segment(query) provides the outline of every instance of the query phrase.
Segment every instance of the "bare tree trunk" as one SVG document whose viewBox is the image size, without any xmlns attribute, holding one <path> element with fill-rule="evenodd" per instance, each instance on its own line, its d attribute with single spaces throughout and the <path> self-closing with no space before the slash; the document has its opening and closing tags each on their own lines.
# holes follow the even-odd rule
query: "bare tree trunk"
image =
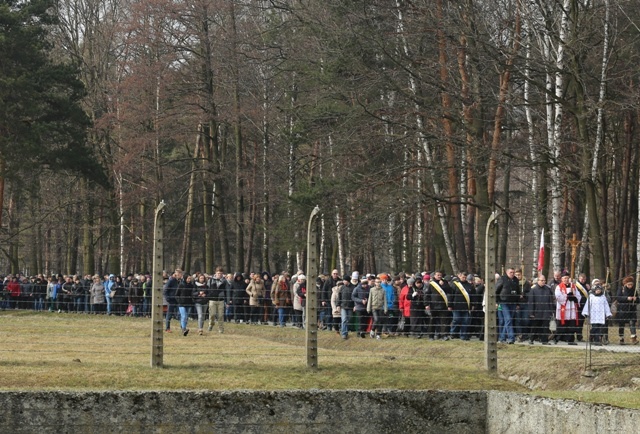
<svg viewBox="0 0 640 434">
<path fill-rule="evenodd" d="M 263 205 L 262 214 L 263 214 L 262 237 L 262 270 L 270 270 L 270 250 L 269 225 L 270 227 L 269 214 L 270 210 L 269 203 L 270 198 L 269 194 L 268 159 L 267 160 L 270 144 L 269 134 L 270 126 L 268 118 L 269 106 L 269 83 L 263 69 L 261 69 L 262 79 L 263 100 L 262 109 L 263 107 L 262 120 L 262 171 Z"/>
<path fill-rule="evenodd" d="M 214 177 L 212 192 L 212 209 L 216 211 L 215 217 L 216 225 L 218 229 L 223 266 L 226 270 L 230 270 L 231 263 L 228 226 L 226 214 L 226 205 L 223 184 L 219 175 L 221 174 L 223 165 L 226 159 L 226 148 L 219 138 L 217 127 L 214 121 L 210 121 L 209 125 L 210 147 L 211 151 Z"/>
<path fill-rule="evenodd" d="M 4 158 L 0 153 L 0 231 L 2 228 L 3 217 L 4 205 L 5 180 L 6 162 Z"/>
<path fill-rule="evenodd" d="M 255 141 L 254 150 L 254 158 L 252 172 L 250 191 L 250 198 L 249 221 L 246 223 L 248 228 L 246 253 L 244 261 L 244 270 L 249 273 L 253 260 L 253 255 L 255 239 L 255 229 L 257 217 L 257 174 L 258 166 L 257 162 L 258 158 L 258 143 Z"/>
<path fill-rule="evenodd" d="M 10 189 L 9 200 L 7 212 L 8 222 L 8 232 L 10 236 L 8 251 L 8 258 L 10 262 L 10 271 L 13 275 L 20 271 L 18 253 L 19 255 L 19 238 L 20 222 L 19 201 L 20 203 L 19 193 L 13 185 Z"/>
<path fill-rule="evenodd" d="M 555 83 L 551 84 L 552 93 L 548 94 L 548 98 L 553 94 L 554 100 L 548 103 L 553 112 L 549 128 L 550 132 L 549 141 L 549 146 L 554 163 L 551 168 L 550 182 L 552 198 L 552 262 L 554 270 L 560 270 L 562 266 L 562 254 L 564 250 L 563 234 L 561 225 L 562 193 L 561 189 L 562 181 L 560 172 L 557 162 L 560 155 L 560 143 L 562 136 L 562 132 L 565 62 L 565 56 L 566 44 L 569 37 L 569 9 L 571 0 L 563 0 L 563 5 L 561 13 L 561 21 L 559 33 L 559 41 L 556 50 L 555 73 Z M 547 34 L 545 48 L 548 58 L 550 58 L 550 36 Z"/>
<path fill-rule="evenodd" d="M 580 247 L 579 269 L 582 269 L 586 254 L 586 246 L 590 241 L 593 258 L 592 270 L 597 277 L 605 275 L 606 261 L 601 234 L 601 227 L 599 219 L 595 185 L 597 180 L 598 163 L 604 136 L 604 111 L 603 107 L 606 96 L 606 88 L 609 54 L 610 0 L 604 0 L 605 8 L 605 15 L 603 29 L 603 47 L 599 93 L 597 108 L 596 135 L 593 151 L 590 177 L 586 184 L 586 195 L 587 207 L 584 218 L 584 233 L 586 237 Z"/>
<path fill-rule="evenodd" d="M 83 203 L 81 207 L 83 215 L 82 217 L 83 225 L 83 240 L 82 244 L 83 258 L 83 268 L 84 274 L 94 273 L 94 257 L 93 234 L 91 228 L 93 217 L 93 212 L 92 199 L 88 192 L 88 187 L 86 179 L 82 178 L 80 182 L 80 195 L 83 199 Z"/>
<path fill-rule="evenodd" d="M 139 271 L 142 272 L 150 271 L 152 267 L 149 267 L 148 258 L 147 235 L 147 226 L 145 217 L 146 213 L 146 199 L 143 197 L 141 197 L 138 209 L 139 210 L 140 232 L 140 243 L 142 247 L 141 250 L 139 265 Z"/>
<path fill-rule="evenodd" d="M 422 109 L 416 105 L 416 114 L 415 118 L 418 134 L 418 144 L 419 152 L 424 152 L 427 164 L 427 169 L 430 173 L 436 198 L 442 198 L 442 193 L 440 185 L 433 171 L 435 164 L 432 153 L 430 144 L 425 134 L 424 118 L 420 115 Z M 442 233 L 452 268 L 456 274 L 458 271 L 458 263 L 452 241 L 449 235 L 446 211 L 443 204 L 440 200 L 436 199 L 436 205 L 442 229 Z M 397 30 L 405 55 L 409 58 L 411 58 L 408 45 L 404 35 L 404 20 L 398 0 L 395 1 L 399 11 L 398 16 Z M 410 91 L 414 96 L 418 96 L 418 90 L 416 81 L 414 76 L 409 74 L 409 87 Z M 420 219 L 422 219 L 422 201 L 416 209 Z"/>
<path fill-rule="evenodd" d="M 468 270 L 469 266 L 466 262 L 466 252 L 464 240 L 464 230 L 463 230 L 458 183 L 458 176 L 456 172 L 459 159 L 456 154 L 453 139 L 453 131 L 451 107 L 451 98 L 448 92 L 445 90 L 449 88 L 449 72 L 447 64 L 448 60 L 447 53 L 447 45 L 443 27 L 443 4 L 442 0 L 437 0 L 437 18 L 439 22 L 437 32 L 440 72 L 441 102 L 443 111 L 442 116 L 443 129 L 447 153 L 448 169 L 448 192 L 450 203 L 448 210 L 449 217 L 452 221 L 457 263 L 453 268 L 458 269 Z"/>
<path fill-rule="evenodd" d="M 192 232 L 193 220 L 195 208 L 194 204 L 195 200 L 197 159 L 200 154 L 200 149 L 202 141 L 202 127 L 200 124 L 198 127 L 193 154 L 193 158 L 191 162 L 191 170 L 187 198 L 187 203 L 184 228 L 183 237 L 181 257 L 181 270 L 190 270 L 192 265 Z"/>
</svg>

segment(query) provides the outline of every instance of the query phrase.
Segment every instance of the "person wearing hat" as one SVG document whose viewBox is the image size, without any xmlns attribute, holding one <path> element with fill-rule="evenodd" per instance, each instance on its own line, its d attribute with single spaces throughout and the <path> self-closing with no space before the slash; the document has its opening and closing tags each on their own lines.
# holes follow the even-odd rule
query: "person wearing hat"
<svg viewBox="0 0 640 434">
<path fill-rule="evenodd" d="M 370 316 L 367 312 L 367 304 L 369 296 L 369 281 L 364 275 L 359 284 L 354 289 L 352 293 L 352 300 L 354 303 L 354 310 L 358 323 L 358 337 L 365 338 L 369 324 Z"/>
<path fill-rule="evenodd" d="M 143 297 L 143 293 L 142 284 L 138 276 L 134 276 L 131 281 L 129 288 L 128 295 L 128 301 L 131 308 L 131 316 L 140 316 L 141 312 Z"/>
<path fill-rule="evenodd" d="M 307 286 L 306 277 L 304 274 L 299 273 L 297 276 L 297 281 L 293 284 L 294 305 L 294 327 L 303 328 L 306 318 L 306 284 Z"/>
<path fill-rule="evenodd" d="M 617 293 L 618 309 L 616 317 L 618 325 L 619 343 L 624 345 L 624 329 L 626 324 L 629 324 L 631 344 L 638 344 L 638 341 L 636 333 L 636 326 L 637 316 L 636 311 L 638 302 L 636 292 L 634 288 L 634 277 L 628 276 L 623 279 L 622 284 Z"/>
<path fill-rule="evenodd" d="M 578 332 L 579 322 L 579 310 L 580 300 L 582 296 L 573 283 L 571 283 L 569 273 L 563 272 L 561 278 L 561 283 L 555 288 L 556 304 L 556 314 L 558 339 L 565 341 L 570 345 L 578 345 L 575 341 L 575 336 Z"/>
<path fill-rule="evenodd" d="M 603 344 L 604 333 L 606 329 L 606 321 L 612 317 L 610 307 L 604 294 L 604 290 L 599 281 L 593 288 L 588 297 L 588 299 L 582 311 L 582 315 L 589 318 L 589 322 L 591 329 L 590 336 L 590 340 L 594 345 L 599 346 Z"/>
<path fill-rule="evenodd" d="M 341 287 L 339 297 L 336 303 L 336 307 L 340 310 L 340 316 L 341 320 L 340 325 L 340 332 L 342 339 L 348 339 L 349 324 L 354 308 L 354 303 L 352 297 L 353 292 L 355 288 L 349 275 L 343 275 L 343 284 Z"/>
<path fill-rule="evenodd" d="M 426 293 L 421 275 L 417 274 L 414 278 L 414 282 L 408 292 L 407 299 L 411 302 L 410 311 L 410 319 L 411 329 L 410 333 L 413 338 L 421 339 L 426 330 L 426 320 L 427 320 L 425 299 L 426 301 Z"/>
<path fill-rule="evenodd" d="M 407 298 L 409 291 L 415 280 L 410 278 L 411 284 L 405 280 L 404 274 L 399 274 L 396 278 L 394 285 L 394 287 L 398 295 L 399 321 L 396 330 L 398 331 L 396 332 L 408 337 L 410 326 L 410 312 L 411 302 Z"/>
<path fill-rule="evenodd" d="M 336 333 L 340 335 L 340 328 L 338 320 L 341 320 L 341 300 L 340 302 L 342 288 L 345 284 L 345 281 L 341 278 L 339 276 L 335 286 L 331 288 L 331 295 L 330 302 L 331 306 L 332 324 L 328 330 L 335 329 Z M 348 278 L 347 281 L 348 284 Z"/>
</svg>

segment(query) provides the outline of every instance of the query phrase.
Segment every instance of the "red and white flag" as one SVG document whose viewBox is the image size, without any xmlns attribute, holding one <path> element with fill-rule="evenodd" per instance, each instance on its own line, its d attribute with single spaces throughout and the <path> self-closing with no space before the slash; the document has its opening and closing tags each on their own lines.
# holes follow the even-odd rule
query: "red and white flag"
<svg viewBox="0 0 640 434">
<path fill-rule="evenodd" d="M 538 260 L 538 264 L 537 269 L 538 271 L 542 271 L 544 264 L 544 229 L 543 227 L 541 234 L 540 242 L 540 246 Z"/>
</svg>

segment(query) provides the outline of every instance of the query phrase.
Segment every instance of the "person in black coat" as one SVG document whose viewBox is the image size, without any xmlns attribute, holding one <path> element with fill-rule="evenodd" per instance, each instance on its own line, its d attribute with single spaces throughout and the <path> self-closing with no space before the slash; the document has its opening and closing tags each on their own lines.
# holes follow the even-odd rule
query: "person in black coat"
<svg viewBox="0 0 640 434">
<path fill-rule="evenodd" d="M 233 309 L 233 318 L 237 324 L 241 321 L 246 322 L 245 313 L 245 303 L 248 308 L 248 296 L 246 293 L 247 284 L 242 273 L 236 272 L 231 283 L 231 290 Z"/>
<path fill-rule="evenodd" d="M 341 322 L 340 332 L 342 339 L 348 339 L 348 334 L 349 324 L 355 305 L 353 301 L 352 296 L 355 286 L 351 283 L 350 276 L 347 275 L 343 276 L 344 285 L 341 287 L 340 292 L 336 306 L 340 308 Z"/>
<path fill-rule="evenodd" d="M 505 275 L 502 276 L 496 286 L 496 295 L 502 309 L 502 313 L 504 320 L 504 335 L 506 335 L 506 342 L 512 345 L 515 341 L 514 321 L 517 308 L 522 291 L 518 278 L 516 277 L 514 268 L 508 268 Z"/>
<path fill-rule="evenodd" d="M 454 278 L 451 285 L 452 297 L 452 302 L 449 303 L 449 309 L 453 315 L 453 319 L 451 325 L 450 334 L 452 338 L 458 337 L 462 340 L 470 340 L 468 330 L 471 317 L 472 300 L 474 289 L 471 283 L 467 281 L 467 275 L 463 272 L 459 272 L 457 277 Z"/>
<path fill-rule="evenodd" d="M 427 294 L 424 287 L 424 283 L 421 275 L 417 274 L 414 279 L 409 279 L 409 282 L 413 281 L 410 287 L 407 295 L 407 299 L 410 303 L 410 324 L 411 328 L 410 332 L 410 336 L 420 339 L 426 331 L 425 328 L 427 320 L 425 299 L 426 301 Z"/>
<path fill-rule="evenodd" d="M 630 276 L 623 278 L 622 284 L 617 293 L 618 310 L 616 319 L 618 324 L 618 329 L 620 344 L 624 344 L 624 329 L 626 324 L 629 324 L 631 343 L 636 345 L 638 341 L 636 334 L 637 310 L 638 298 L 634 286 L 634 278 Z"/>
<path fill-rule="evenodd" d="M 530 321 L 530 325 L 529 344 L 533 344 L 535 340 L 539 340 L 544 345 L 548 345 L 549 329 L 549 323 L 551 319 L 555 317 L 556 302 L 554 293 L 550 287 L 546 285 L 546 279 L 542 274 L 537 278 L 537 282 L 531 289 L 528 296 L 528 306 Z"/>
<path fill-rule="evenodd" d="M 180 315 L 180 319 L 181 329 L 184 336 L 187 336 L 189 332 L 189 328 L 187 326 L 190 313 L 194 305 L 193 293 L 195 289 L 195 284 L 191 275 L 186 275 L 184 279 L 179 284 L 176 293 L 176 299 Z"/>
<path fill-rule="evenodd" d="M 436 271 L 431 277 L 429 285 L 426 289 L 426 309 L 431 316 L 429 336 L 431 340 L 443 339 L 444 340 L 449 340 L 449 317 L 448 307 L 450 302 L 451 290 L 449 283 L 445 280 L 441 271 Z"/>
<path fill-rule="evenodd" d="M 163 286 L 163 296 L 166 301 L 167 305 L 165 320 L 165 332 L 171 332 L 170 325 L 171 316 L 177 317 L 176 313 L 178 306 L 176 296 L 179 284 L 182 281 L 183 273 L 181 269 L 176 269 Z"/>
<path fill-rule="evenodd" d="M 354 304 L 354 311 L 358 320 L 359 327 L 358 332 L 359 337 L 365 338 L 367 329 L 369 324 L 370 316 L 367 312 L 366 308 L 370 290 L 368 280 L 363 277 L 358 285 L 353 289 L 352 296 L 352 300 Z"/>
</svg>

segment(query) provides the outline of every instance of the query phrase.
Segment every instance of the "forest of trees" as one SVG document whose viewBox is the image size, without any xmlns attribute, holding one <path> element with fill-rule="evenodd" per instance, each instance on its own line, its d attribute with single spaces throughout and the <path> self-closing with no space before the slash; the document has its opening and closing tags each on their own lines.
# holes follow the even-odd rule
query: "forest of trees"
<svg viewBox="0 0 640 434">
<path fill-rule="evenodd" d="M 499 211 L 498 264 L 525 267 L 526 276 L 535 271 L 541 230 L 547 247 L 545 273 L 575 264 L 576 270 L 611 280 L 636 272 L 639 246 L 640 149 L 638 145 L 639 101 L 640 10 L 633 0 L 0 0 L 0 181 L 2 272 L 121 273 L 150 270 L 154 211 L 159 201 L 165 200 L 165 267 L 211 272 L 217 264 L 233 271 L 303 269 L 309 213 L 318 204 L 321 272 L 334 268 L 369 272 L 434 270 L 483 272 L 486 223 L 493 211 Z M 567 243 L 574 233 L 582 242 L 574 259 Z"/>
</svg>

